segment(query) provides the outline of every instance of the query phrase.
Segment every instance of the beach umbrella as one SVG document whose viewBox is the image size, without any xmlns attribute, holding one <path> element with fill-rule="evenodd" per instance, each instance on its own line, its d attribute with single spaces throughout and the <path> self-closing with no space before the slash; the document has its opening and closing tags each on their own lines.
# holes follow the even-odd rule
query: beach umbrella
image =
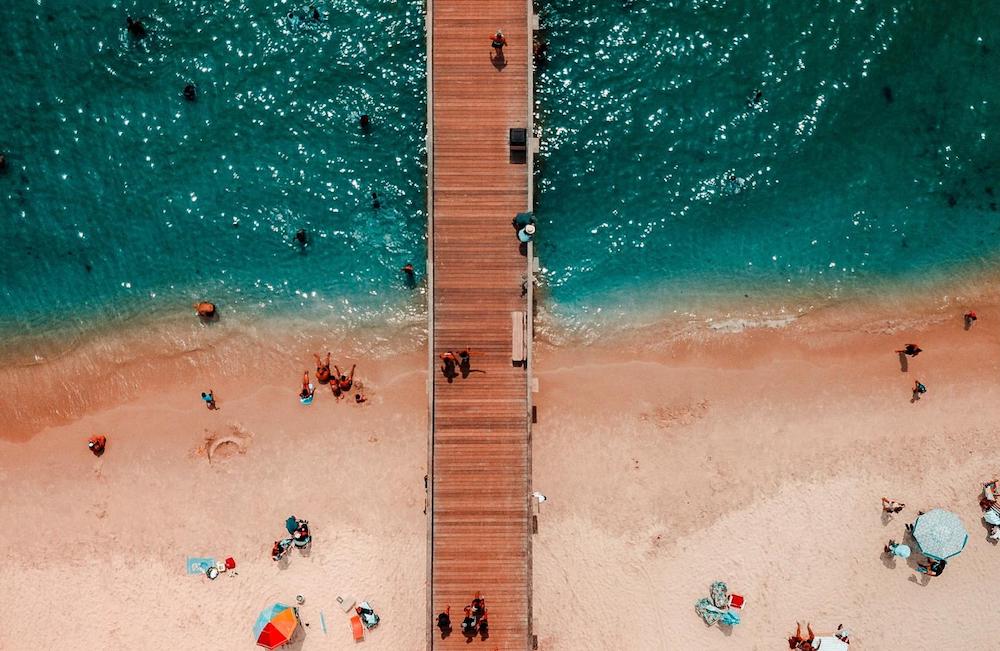
<svg viewBox="0 0 1000 651">
<path fill-rule="evenodd" d="M 934 509 L 917 517 L 912 534 L 924 555 L 930 558 L 938 560 L 945 560 L 959 554 L 964 548 L 968 540 L 968 534 L 957 515 L 944 509 Z"/>
<path fill-rule="evenodd" d="M 293 534 L 298 528 L 298 519 L 293 515 L 286 518 L 286 528 L 289 534 Z"/>
<path fill-rule="evenodd" d="M 293 608 L 280 603 L 275 604 L 261 612 L 253 628 L 254 636 L 258 645 L 269 649 L 273 649 L 288 642 L 294 633 L 298 625 L 298 617 Z"/>
</svg>

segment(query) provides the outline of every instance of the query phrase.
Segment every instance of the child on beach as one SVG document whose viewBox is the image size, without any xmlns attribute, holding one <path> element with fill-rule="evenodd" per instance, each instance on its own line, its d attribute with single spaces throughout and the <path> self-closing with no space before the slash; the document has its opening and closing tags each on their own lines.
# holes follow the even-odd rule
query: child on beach
<svg viewBox="0 0 1000 651">
<path fill-rule="evenodd" d="M 973 311 L 969 311 L 963 315 L 965 326 L 967 330 L 971 328 L 974 323 L 977 319 L 977 314 Z"/>
<path fill-rule="evenodd" d="M 882 507 L 883 511 L 887 513 L 894 514 L 901 512 L 905 506 L 905 504 L 897 502 L 894 500 L 890 500 L 885 497 L 881 498 L 882 503 Z"/>
<path fill-rule="evenodd" d="M 208 409 L 213 410 L 217 409 L 216 400 L 215 402 L 214 393 L 211 388 L 208 393 L 201 393 L 201 399 L 205 402 Z"/>
</svg>

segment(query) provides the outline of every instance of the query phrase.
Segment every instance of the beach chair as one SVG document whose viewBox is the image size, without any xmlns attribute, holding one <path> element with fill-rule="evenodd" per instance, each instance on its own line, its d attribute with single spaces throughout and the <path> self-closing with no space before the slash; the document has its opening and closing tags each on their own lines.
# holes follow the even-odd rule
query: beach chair
<svg viewBox="0 0 1000 651">
<path fill-rule="evenodd" d="M 355 642 L 363 641 L 364 637 L 364 627 L 359 616 L 357 615 L 350 618 L 353 635 Z"/>
<path fill-rule="evenodd" d="M 745 602 L 745 598 L 741 595 L 734 594 L 730 594 L 728 600 L 728 607 L 730 608 L 739 610 L 743 608 Z"/>
<path fill-rule="evenodd" d="M 377 626 L 380 620 L 379 616 L 376 614 L 367 601 L 363 601 L 358 606 L 357 611 L 366 629 L 372 629 Z"/>
</svg>

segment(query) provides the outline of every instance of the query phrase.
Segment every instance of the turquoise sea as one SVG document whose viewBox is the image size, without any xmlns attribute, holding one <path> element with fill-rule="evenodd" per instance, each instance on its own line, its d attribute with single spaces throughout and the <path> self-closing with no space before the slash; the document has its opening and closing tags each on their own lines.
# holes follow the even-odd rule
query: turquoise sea
<svg viewBox="0 0 1000 651">
<path fill-rule="evenodd" d="M 645 306 L 684 311 L 711 301 L 730 304 L 747 295 L 845 297 L 952 275 L 994 273 L 1000 249 L 1000 150 L 997 146 L 1000 4 L 979 2 L 806 1 L 793 3 L 626 0 L 553 0 L 539 3 L 546 51 L 536 79 L 536 111 L 544 149 L 537 166 L 538 252 L 545 268 L 542 295 L 549 313 L 579 327 L 600 310 L 621 312 Z M 423 2 L 317 2 L 322 20 L 312 21 L 307 2 L 57 2 L 14 0 L 1 5 L 0 144 L 9 166 L 0 176 L 0 327 L 8 344 L 55 327 L 83 332 L 97 325 L 182 309 L 205 297 L 238 316 L 307 315 L 332 323 L 390 322 L 420 317 L 423 295 L 406 287 L 398 268 L 411 261 L 422 278 L 425 262 L 425 74 Z M 137 40 L 124 27 L 128 14 L 143 21 L 147 35 Z M 197 101 L 185 101 L 181 91 L 189 83 L 197 87 Z M 369 133 L 358 125 L 361 114 L 372 116 Z M 294 239 L 299 228 L 307 231 L 305 247 Z"/>
</svg>

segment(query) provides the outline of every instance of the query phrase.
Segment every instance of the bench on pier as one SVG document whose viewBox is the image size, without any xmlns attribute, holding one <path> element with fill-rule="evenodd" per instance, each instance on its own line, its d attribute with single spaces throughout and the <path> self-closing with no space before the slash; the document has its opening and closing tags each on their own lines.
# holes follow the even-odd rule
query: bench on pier
<svg viewBox="0 0 1000 651">
<path fill-rule="evenodd" d="M 520 311 L 511 311 L 512 325 L 512 362 L 516 364 L 526 362 L 526 346 L 525 342 L 526 322 L 525 313 Z"/>
</svg>

